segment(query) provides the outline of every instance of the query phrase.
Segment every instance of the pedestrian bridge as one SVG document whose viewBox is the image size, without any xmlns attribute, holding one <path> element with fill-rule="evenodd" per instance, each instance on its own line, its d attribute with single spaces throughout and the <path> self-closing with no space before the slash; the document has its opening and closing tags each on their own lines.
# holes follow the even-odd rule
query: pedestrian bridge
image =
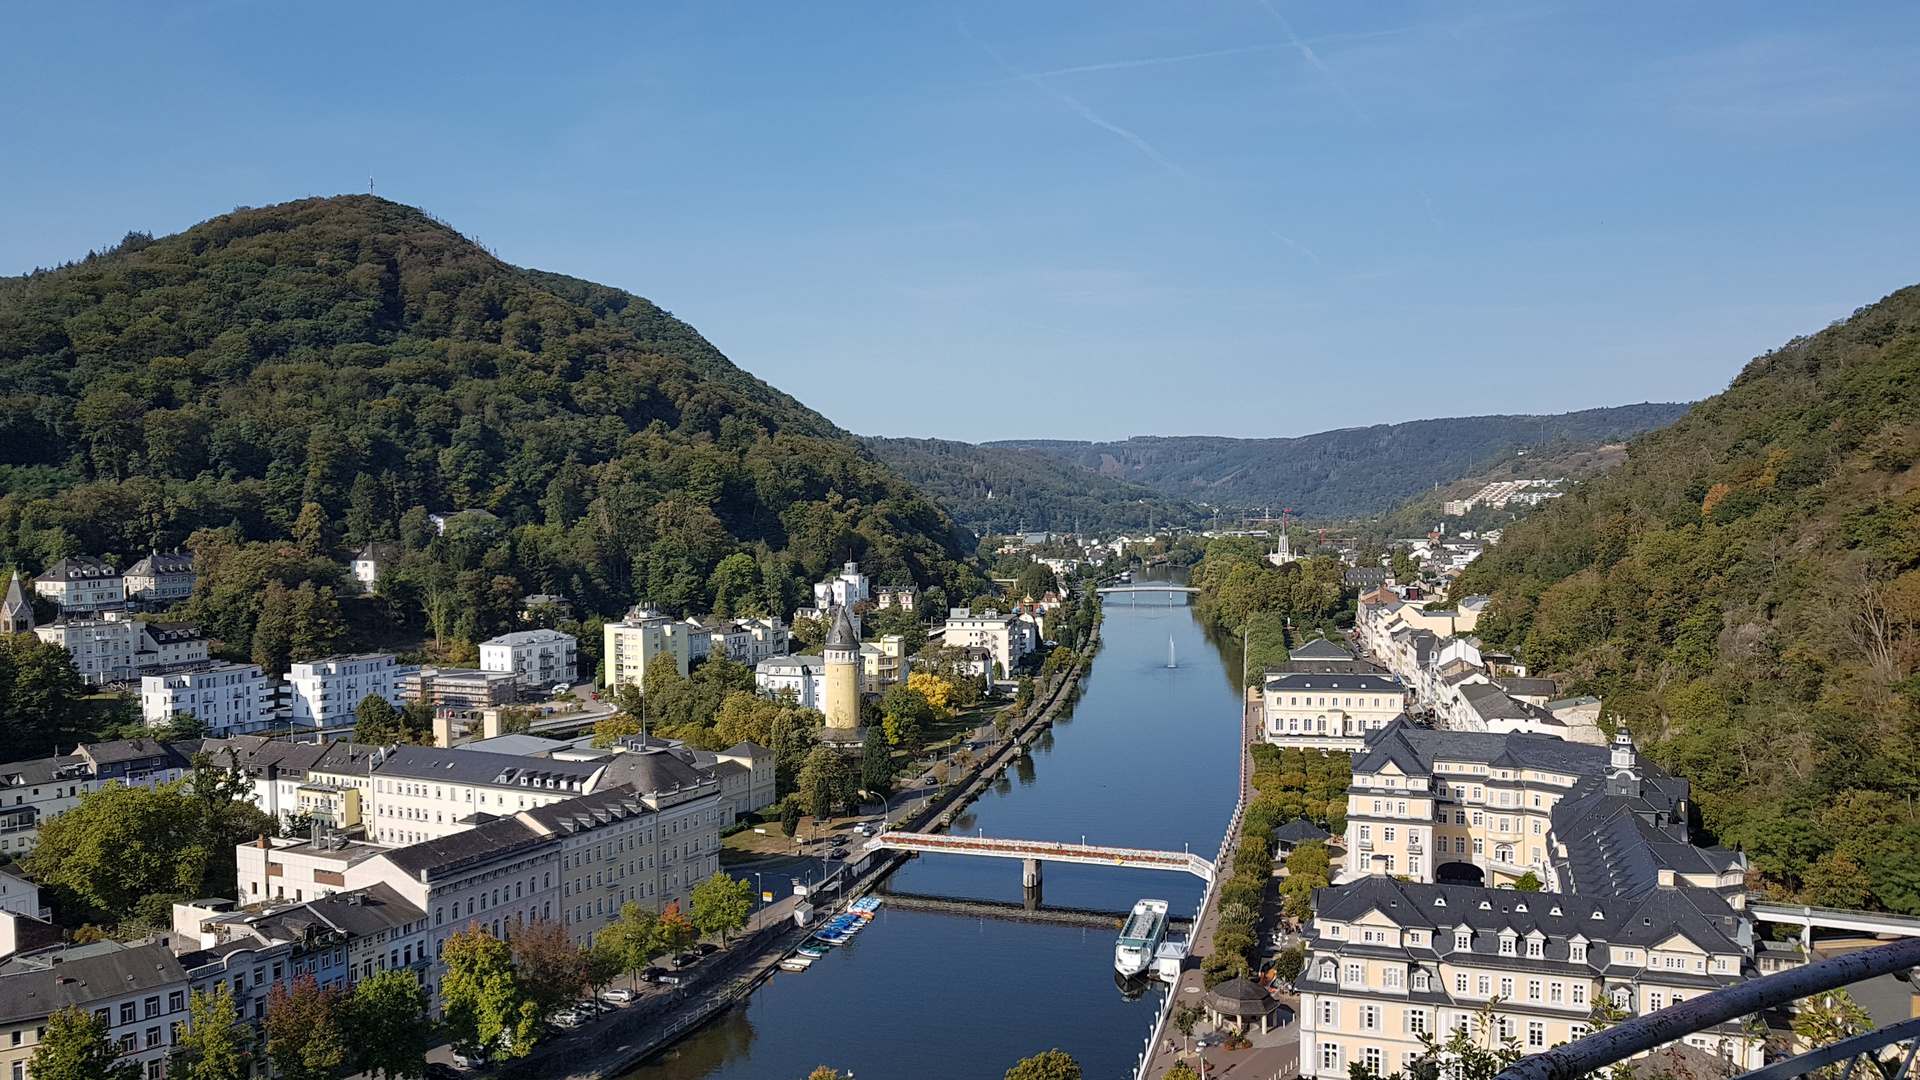
<svg viewBox="0 0 1920 1080">
<path fill-rule="evenodd" d="M 1216 871 L 1212 862 L 1191 853 L 1094 845 L 903 832 L 884 832 L 865 843 L 866 848 L 1021 859 L 1025 864 L 1024 884 L 1031 888 L 1039 884 L 1040 862 L 1056 862 L 1189 872 L 1211 884 Z"/>
<path fill-rule="evenodd" d="M 1144 583 L 1140 584 L 1098 587 L 1095 591 L 1100 594 L 1167 593 L 1198 594 L 1201 590 L 1196 587 L 1167 583 Z"/>
<path fill-rule="evenodd" d="M 1801 926 L 1803 944 L 1811 944 L 1811 930 L 1817 928 L 1902 937 L 1920 937 L 1920 918 L 1895 914 L 1769 902 L 1750 897 L 1746 906 L 1747 913 L 1755 920 Z"/>
</svg>

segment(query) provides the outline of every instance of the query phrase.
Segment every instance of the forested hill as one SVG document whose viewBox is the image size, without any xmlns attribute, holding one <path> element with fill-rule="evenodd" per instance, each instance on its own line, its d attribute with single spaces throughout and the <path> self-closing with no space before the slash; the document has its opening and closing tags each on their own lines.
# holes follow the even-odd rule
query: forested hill
<svg viewBox="0 0 1920 1080">
<path fill-rule="evenodd" d="M 1724 843 L 1741 847 L 1770 886 L 1813 903 L 1920 911 L 1920 825 L 1914 800 L 1920 789 L 1920 326 L 1920 288 L 1915 286 L 1751 362 L 1724 393 L 1700 403 L 1675 424 L 1631 443 L 1628 462 L 1510 526 L 1498 545 L 1469 567 L 1457 588 L 1495 597 L 1477 632 L 1491 644 L 1513 646 L 1534 670 L 1561 678 L 1564 692 L 1596 692 L 1665 766 L 1690 779 L 1704 824 Z"/>
<path fill-rule="evenodd" d="M 1224 507 L 1284 509 L 1315 518 L 1363 517 L 1381 513 L 1409 498 L 1464 477 L 1495 454 L 1515 446 L 1557 442 L 1600 444 L 1619 441 L 1671 422 L 1687 410 L 1685 404 L 1642 404 L 1545 416 L 1505 415 L 1426 420 L 1324 432 L 1295 438 L 1243 439 L 1204 436 L 1132 438 L 1121 442 L 1013 441 L 988 444 L 1037 450 L 1115 478 L 1150 487 L 1171 496 Z"/>
<path fill-rule="evenodd" d="M 423 551 L 434 540 L 427 513 L 481 507 L 499 521 L 436 549 L 430 562 L 470 592 L 445 606 L 477 615 L 463 633 L 488 633 L 512 590 L 563 592 L 604 613 L 644 599 L 671 610 L 790 608 L 825 567 L 854 557 L 881 581 L 910 579 L 972 595 L 971 571 L 951 520 L 824 417 L 731 364 L 693 329 L 642 298 L 580 280 L 511 267 L 419 210 L 365 195 L 244 208 L 160 240 L 137 234 L 76 264 L 0 281 L 0 562 L 35 570 L 68 553 L 110 554 L 123 566 L 152 549 L 187 545 L 197 530 L 222 529 L 221 543 L 292 539 L 302 552 L 335 558 L 373 539 Z"/>
<path fill-rule="evenodd" d="M 1150 526 L 1190 525 L 1207 517 L 1206 511 L 1189 501 L 1143 485 L 1112 479 L 1079 465 L 1030 450 L 930 439 L 868 438 L 864 441 L 872 453 L 936 500 L 964 526 L 979 533 L 1084 532 L 1100 535 L 1146 530 Z"/>
</svg>

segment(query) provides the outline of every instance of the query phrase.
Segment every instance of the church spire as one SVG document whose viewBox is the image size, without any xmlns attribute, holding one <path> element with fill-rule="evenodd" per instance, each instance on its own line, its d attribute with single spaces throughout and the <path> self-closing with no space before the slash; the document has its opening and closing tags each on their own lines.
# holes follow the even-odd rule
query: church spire
<svg viewBox="0 0 1920 1080">
<path fill-rule="evenodd" d="M 0 603 L 0 633 L 14 634 L 31 632 L 35 625 L 32 607 L 23 594 L 20 576 L 16 569 L 10 579 L 4 601 Z"/>
</svg>

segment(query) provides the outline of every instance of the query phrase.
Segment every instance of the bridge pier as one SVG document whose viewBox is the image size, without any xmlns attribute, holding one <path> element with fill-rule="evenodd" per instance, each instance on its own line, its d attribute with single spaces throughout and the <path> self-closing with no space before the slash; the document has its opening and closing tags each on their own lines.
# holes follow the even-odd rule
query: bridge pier
<svg viewBox="0 0 1920 1080">
<path fill-rule="evenodd" d="M 1023 870 L 1022 883 L 1024 888 L 1030 890 L 1036 890 L 1040 888 L 1042 882 L 1041 861 L 1035 858 L 1025 858 L 1023 862 Z"/>
</svg>

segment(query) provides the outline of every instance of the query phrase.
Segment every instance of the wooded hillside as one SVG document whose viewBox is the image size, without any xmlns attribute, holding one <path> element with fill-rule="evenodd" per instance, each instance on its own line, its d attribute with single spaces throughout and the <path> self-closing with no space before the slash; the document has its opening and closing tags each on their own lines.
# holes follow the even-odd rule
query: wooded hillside
<svg viewBox="0 0 1920 1080">
<path fill-rule="evenodd" d="M 1704 825 L 1723 843 L 1741 847 L 1770 887 L 1815 903 L 1920 912 L 1920 834 L 1914 799 L 1920 785 L 1920 371 L 1920 288 L 1910 288 L 1751 362 L 1724 393 L 1700 403 L 1675 424 L 1632 442 L 1628 462 L 1510 526 L 1499 544 L 1469 567 L 1456 588 L 1495 597 L 1478 631 L 1492 645 L 1511 645 L 1536 671 L 1562 678 L 1564 691 L 1597 693 L 1664 765 L 1691 780 Z"/>
<path fill-rule="evenodd" d="M 1299 516 L 1321 519 L 1363 517 L 1383 513 L 1403 501 L 1470 475 L 1493 455 L 1514 447 L 1562 442 L 1595 443 L 1618 441 L 1671 422 L 1687 410 L 1683 404 L 1643 404 L 1546 416 L 1487 416 L 1426 420 L 1322 432 L 1297 438 L 1145 437 L 1102 443 L 1032 440 L 988 444 L 1037 450 L 1115 478 L 1152 488 L 1167 495 L 1220 507 L 1291 509 Z"/>
<path fill-rule="evenodd" d="M 35 570 L 69 553 L 110 554 L 124 566 L 150 549 L 186 545 L 197 529 L 224 529 L 220 544 L 292 538 L 303 551 L 336 557 L 373 539 L 421 550 L 435 541 L 426 514 L 468 508 L 490 510 L 499 523 L 464 535 L 434 557 L 447 572 L 482 575 L 457 608 L 488 608 L 487 596 L 516 590 L 562 592 L 603 613 L 643 599 L 672 611 L 702 610 L 727 597 L 736 609 L 789 610 L 826 566 L 857 558 L 874 578 L 977 591 L 951 520 L 831 422 L 731 364 L 693 329 L 640 297 L 567 277 L 511 267 L 418 210 L 366 195 L 244 208 L 158 241 L 142 234 L 73 265 L 0 281 L 0 562 Z"/>
</svg>

